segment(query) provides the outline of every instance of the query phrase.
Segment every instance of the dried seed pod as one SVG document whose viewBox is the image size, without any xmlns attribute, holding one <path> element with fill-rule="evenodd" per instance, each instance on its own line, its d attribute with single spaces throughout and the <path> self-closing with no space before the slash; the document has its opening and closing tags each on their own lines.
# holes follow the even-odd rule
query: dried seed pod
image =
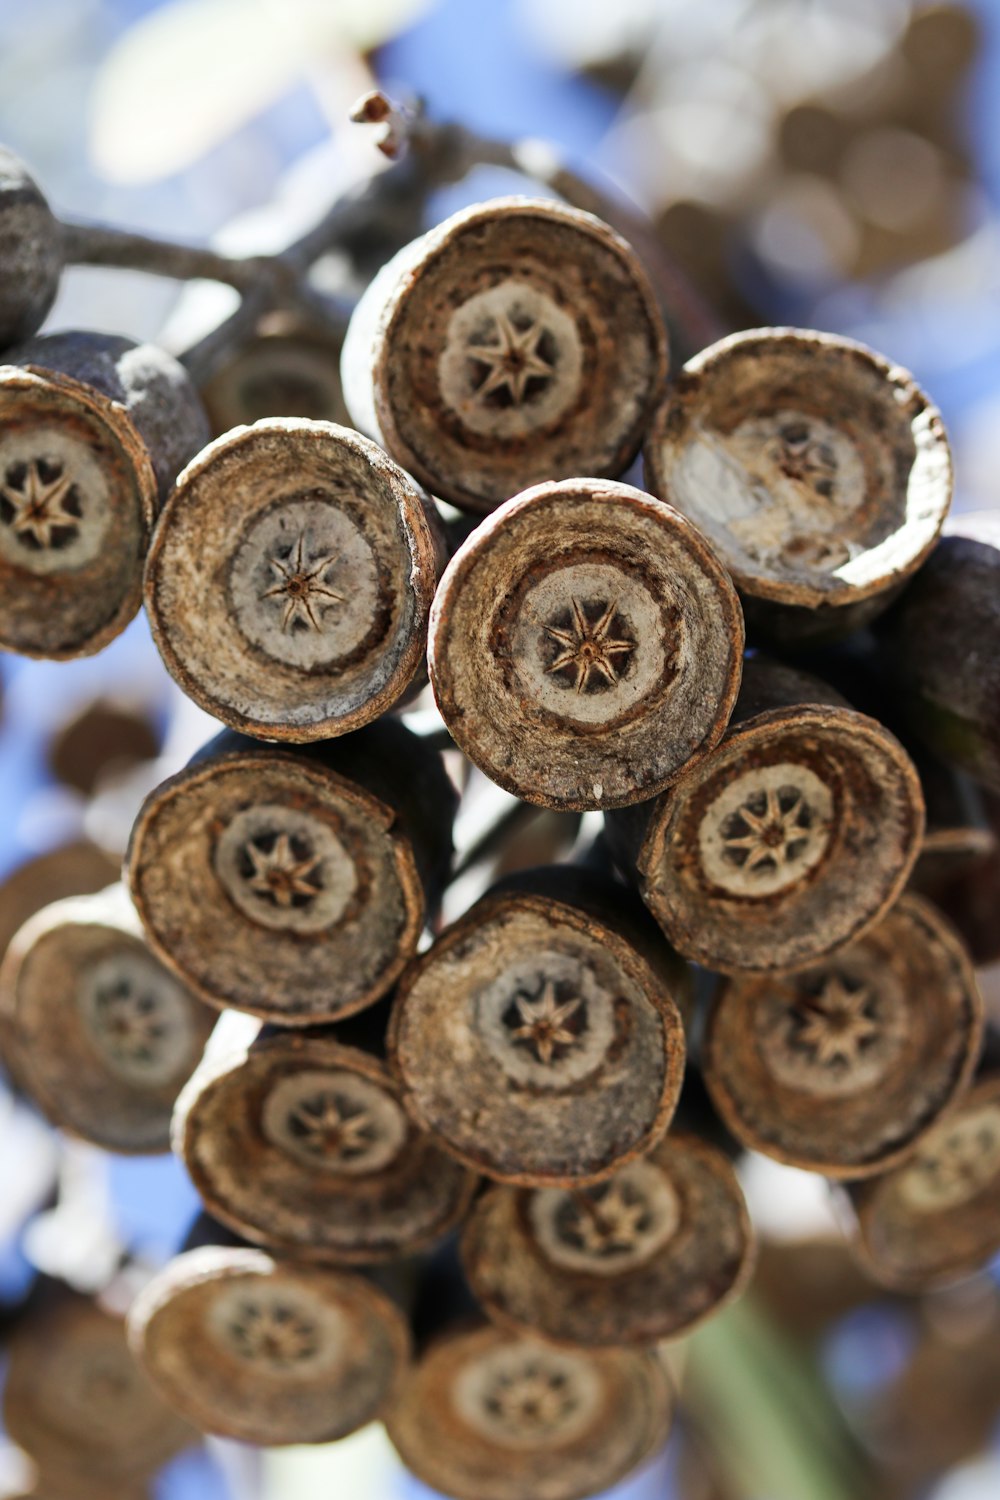
<svg viewBox="0 0 1000 1500">
<path fill-rule="evenodd" d="M 120 862 L 95 845 L 83 840 L 59 846 L 21 864 L 0 885 L 0 960 L 5 952 L 11 938 L 28 919 L 45 906 L 71 896 L 89 895 L 105 889 L 120 876 Z"/>
<path fill-rule="evenodd" d="M 956 516 L 928 562 L 880 627 L 880 645 L 887 659 L 899 705 L 910 730 L 942 758 L 996 791 L 1000 791 L 1000 551 L 1000 523 L 992 513 Z"/>
<path fill-rule="evenodd" d="M 624 1167 L 607 1185 L 591 1190 L 490 1188 L 478 1202 L 462 1236 L 462 1254 L 470 1284 L 486 1311 L 503 1325 L 556 1342 L 586 1346 L 647 1344 L 684 1334 L 742 1291 L 753 1264 L 753 1235 L 744 1199 L 733 1169 L 722 1154 L 695 1137 L 671 1132 L 646 1158 Z"/>
<path fill-rule="evenodd" d="M 162 1402 L 132 1358 L 126 1340 L 124 1322 L 85 1299 L 54 1289 L 22 1322 L 11 1340 L 9 1365 L 3 1400 L 4 1423 L 10 1438 L 25 1450 L 51 1482 L 71 1481 L 83 1474 L 105 1482 L 105 1493 L 118 1493 L 155 1470 L 194 1439 L 194 1433 Z"/>
<path fill-rule="evenodd" d="M 154 638 L 170 674 L 197 704 L 232 727 L 273 740 L 311 741 L 335 736 L 372 721 L 399 700 L 423 664 L 428 612 L 438 576 L 439 545 L 430 506 L 413 482 L 371 442 L 333 423 L 276 418 L 236 430 L 211 443 L 181 475 L 157 526 L 147 562 L 145 599 Z"/>
<path fill-rule="evenodd" d="M 231 1014 L 221 1019 L 204 1061 L 178 1099 L 174 1120 L 174 1146 L 211 1214 L 250 1240 L 304 1259 L 365 1263 L 410 1253 L 438 1239 L 465 1215 L 477 1180 L 413 1127 L 401 1108 L 393 1081 L 384 1063 L 357 1047 L 339 1043 L 335 1032 L 260 1033 L 255 1023 Z"/>
<path fill-rule="evenodd" d="M 609 815 L 607 827 L 616 859 L 636 877 L 644 900 L 677 949 L 709 968 L 725 973 L 792 969 L 820 960 L 860 935 L 887 911 L 903 887 L 919 851 L 925 813 L 917 772 L 897 740 L 876 721 L 854 711 L 818 680 L 755 656 L 745 663 L 743 685 L 731 725 L 722 743 L 676 786 L 654 802 Z"/>
<path fill-rule="evenodd" d="M 983 1008 L 971 962 L 957 935 L 927 901 L 905 893 L 878 926 L 819 966 L 789 975 L 731 979 L 719 987 L 710 1010 L 702 1050 L 702 1070 L 712 1099 L 729 1129 L 745 1146 L 802 1168 L 835 1177 L 857 1178 L 883 1172 L 907 1156 L 970 1082 L 982 1041 Z"/>
<path fill-rule="evenodd" d="M 430 676 L 440 711 L 459 746 L 493 781 L 527 801 L 557 808 L 615 807 L 654 795 L 703 758 L 722 735 L 738 691 L 743 647 L 742 614 L 729 578 L 696 529 L 672 508 L 629 486 L 591 479 L 539 485 L 511 500 L 472 534 L 447 567 L 432 612 L 429 653 Z"/>
<path fill-rule="evenodd" d="M 851 631 L 890 602 L 891 591 L 918 568 L 932 548 L 951 502 L 951 456 L 940 414 L 906 372 L 856 342 L 802 330 L 759 329 L 728 336 L 688 361 L 653 423 L 644 451 L 648 487 L 689 516 L 715 545 L 744 597 L 752 626 L 779 638 L 816 637 Z"/>
<path fill-rule="evenodd" d="M 684 991 L 684 970 L 654 928 L 613 886 L 561 868 L 513 879 L 481 900 L 404 973 L 398 988 L 389 1035 L 390 1058 L 401 1082 L 404 1105 L 417 1123 L 474 1170 L 507 1182 L 542 1186 L 597 1182 L 650 1148 L 665 1131 L 676 1105 L 684 1068 L 684 1032 L 675 997 Z"/>
<path fill-rule="evenodd" d="M 287 416 L 350 424 L 340 382 L 340 357 L 343 341 L 343 328 L 311 322 L 283 313 L 272 313 L 260 321 L 250 336 L 225 352 L 200 390 L 215 436 L 262 419 Z"/>
<path fill-rule="evenodd" d="M 471 511 L 488 512 L 503 499 L 538 481 L 581 474 L 617 477 L 637 453 L 652 405 L 659 398 L 667 367 L 666 334 L 646 275 L 628 244 L 597 217 L 548 201 L 503 197 L 461 211 L 399 253 L 372 282 L 351 319 L 343 352 L 343 390 L 356 426 L 372 434 L 433 493 Z"/>
<path fill-rule="evenodd" d="M 854 1248 L 867 1272 L 882 1284 L 913 1293 L 972 1273 L 998 1252 L 1000 1240 L 1000 1076 L 987 1074 L 978 1080 L 959 1103 L 942 1118 L 900 1166 L 852 1190 L 858 1229 Z"/>
<path fill-rule="evenodd" d="M 162 738 L 149 712 L 140 706 L 117 702 L 109 698 L 96 698 L 75 712 L 59 728 L 48 745 L 46 758 L 52 775 L 63 784 L 90 798 L 103 782 L 126 775 L 142 762 L 156 759 Z"/>
<path fill-rule="evenodd" d="M 581 1500 L 613 1485 L 664 1444 L 674 1416 L 672 1394 L 663 1367 L 653 1354 L 636 1350 L 563 1350 L 489 1326 L 443 1335 L 415 1366 L 387 1420 L 388 1433 L 404 1462 L 425 1485 L 462 1500 L 568 1500 Z"/>
<path fill-rule="evenodd" d="M 109 1150 L 142 1153 L 168 1150 L 171 1113 L 176 1095 L 198 1061 L 214 1018 L 149 952 L 137 917 L 120 886 L 93 896 L 61 900 L 35 914 L 12 938 L 0 971 L 0 1000 L 4 1029 L 19 1083 L 51 1121 Z"/>
<path fill-rule="evenodd" d="M 0 349 L 32 336 L 42 324 L 52 305 L 58 290 L 63 261 L 60 227 L 44 196 L 22 161 L 6 148 L 0 146 L 0 259 L 4 272 L 0 287 Z"/>
<path fill-rule="evenodd" d="M 208 429 L 204 413 L 183 367 L 157 347 L 94 332 L 43 336 L 10 351 L 0 371 L 0 646 L 26 655 L 59 659 L 95 653 L 117 635 L 135 614 L 140 604 L 143 562 L 159 501 L 181 466 L 205 443 Z"/>
<path fill-rule="evenodd" d="M 229 733 L 214 740 L 190 766 L 148 796 L 133 829 L 126 861 L 131 891 L 153 948 L 199 995 L 218 1008 L 233 1006 L 286 1025 L 307 1025 L 357 1012 L 387 992 L 414 951 L 425 921 L 432 920 L 451 858 L 450 832 L 456 797 L 439 756 L 397 721 L 386 720 L 310 751 L 273 750 Z"/>
<path fill-rule="evenodd" d="M 362 1276 L 276 1260 L 258 1250 L 208 1246 L 178 1255 L 149 1282 L 133 1303 L 127 1323 L 132 1353 L 167 1402 L 201 1430 L 264 1446 L 335 1441 L 378 1418 L 394 1399 L 409 1357 L 409 1334 L 403 1314 L 384 1292 Z"/>
</svg>

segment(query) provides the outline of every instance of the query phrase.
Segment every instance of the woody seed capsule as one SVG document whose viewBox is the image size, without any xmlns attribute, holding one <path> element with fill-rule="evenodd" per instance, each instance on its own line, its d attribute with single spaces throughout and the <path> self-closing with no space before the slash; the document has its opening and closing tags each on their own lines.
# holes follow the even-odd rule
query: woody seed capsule
<svg viewBox="0 0 1000 1500">
<path fill-rule="evenodd" d="M 149 794 L 133 829 L 126 861 L 132 896 L 154 950 L 199 996 L 218 1008 L 233 1006 L 285 1025 L 311 1025 L 362 1009 L 390 989 L 436 909 L 451 855 L 451 823 L 456 797 L 438 755 L 397 721 L 385 720 L 320 748 L 281 752 L 227 733 L 212 741 L 186 769 Z"/>
<path fill-rule="evenodd" d="M 877 722 L 853 710 L 819 680 L 756 657 L 747 661 L 734 719 L 722 743 L 675 787 L 653 802 L 608 815 L 607 827 L 616 858 L 636 879 L 644 900 L 678 951 L 723 974 L 800 968 L 836 951 L 880 918 L 900 893 L 919 851 L 925 814 L 917 773 L 897 740 Z"/>
<path fill-rule="evenodd" d="M 673 508 L 625 484 L 580 479 L 537 486 L 514 498 L 474 531 L 446 568 L 431 614 L 428 669 L 439 709 L 458 745 L 493 781 L 526 801 L 560 809 L 615 807 L 650 797 L 696 765 L 721 738 L 739 687 L 743 641 L 742 613 L 730 580 L 702 536 Z"/>
<path fill-rule="evenodd" d="M 883 1172 L 908 1155 L 967 1086 L 977 1063 L 982 1036 L 982 1004 L 970 960 L 956 934 L 927 901 L 905 893 L 878 926 L 819 966 L 781 977 L 746 977 L 727 980 L 713 999 L 703 1044 L 702 1069 L 712 1099 L 729 1129 L 744 1145 L 801 1168 L 834 1177 L 857 1178 Z"/>
<path fill-rule="evenodd" d="M 752 627 L 781 640 L 814 639 L 847 633 L 878 613 L 929 554 L 947 513 L 953 491 L 950 452 L 940 414 L 907 373 L 858 343 L 824 334 L 783 328 L 752 330 L 725 338 L 688 361 L 654 420 L 644 450 L 647 486 L 696 522 L 716 548 L 742 594 Z"/>
<path fill-rule="evenodd" d="M 247 339 L 225 352 L 199 390 L 216 437 L 235 427 L 274 417 L 297 417 L 347 424 L 349 420 L 340 385 L 340 356 L 343 340 L 340 328 L 311 323 L 284 313 L 272 313 L 262 320 Z"/>
<path fill-rule="evenodd" d="M 542 480 L 577 475 L 618 476 L 634 457 L 667 372 L 666 336 L 648 279 L 627 243 L 596 217 L 549 201 L 504 197 L 461 211 L 399 253 L 372 282 L 351 319 L 343 352 L 343 389 L 356 426 L 376 437 L 430 492 L 472 511 L 487 512 L 513 493 Z"/>
<path fill-rule="evenodd" d="M 396 703 L 423 665 L 428 612 L 438 576 L 440 537 L 432 508 L 406 474 L 365 438 L 331 423 L 274 418 L 229 433 L 209 445 L 181 475 L 156 529 L 147 562 L 145 598 L 153 634 L 166 666 L 190 698 L 231 727 L 265 738 L 303 742 L 329 738 L 368 723 Z"/>
<path fill-rule="evenodd" d="M 721 1152 L 691 1136 L 672 1131 L 643 1160 L 630 1163 L 599 1188 L 586 1190 L 490 1188 L 476 1205 L 462 1236 L 462 1254 L 470 1285 L 487 1312 L 502 1325 L 562 1343 L 587 1346 L 646 1344 L 684 1334 L 741 1292 L 752 1268 L 754 1240 L 747 1210 L 735 1173 Z"/>
<path fill-rule="evenodd" d="M 0 264 L 4 269 L 0 281 L 0 349 L 32 336 L 42 324 L 56 297 L 63 263 L 60 228 L 42 192 L 19 158 L 6 148 L 0 146 Z"/>
</svg>

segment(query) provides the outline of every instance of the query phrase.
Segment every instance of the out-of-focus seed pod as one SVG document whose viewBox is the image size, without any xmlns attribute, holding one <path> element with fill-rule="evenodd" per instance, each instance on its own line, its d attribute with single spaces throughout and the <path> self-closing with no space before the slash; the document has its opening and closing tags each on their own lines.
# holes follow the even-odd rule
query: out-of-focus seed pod
<svg viewBox="0 0 1000 1500">
<path fill-rule="evenodd" d="M 753 1264 L 753 1235 L 744 1199 L 733 1169 L 722 1154 L 693 1136 L 671 1132 L 645 1159 L 628 1164 L 601 1188 L 587 1190 L 490 1188 L 477 1204 L 462 1236 L 462 1254 L 470 1284 L 486 1311 L 502 1325 L 564 1344 L 591 1346 L 643 1345 L 684 1334 L 743 1290 Z"/>
<path fill-rule="evenodd" d="M 644 449 L 648 488 L 689 516 L 715 546 L 742 594 L 750 629 L 785 643 L 842 636 L 878 614 L 931 551 L 951 502 L 952 461 L 941 417 L 908 373 L 853 341 L 801 330 L 761 329 L 728 336 L 687 363 L 654 421 Z"/>
<path fill-rule="evenodd" d="M 158 523 L 147 562 L 145 598 L 153 634 L 166 666 L 188 696 L 224 723 L 260 737 L 303 742 L 328 738 L 370 722 L 399 700 L 423 665 L 428 615 L 444 546 L 432 508 L 413 482 L 374 443 L 332 423 L 273 418 L 214 440 L 181 475 Z"/>
<path fill-rule="evenodd" d="M 99 698 L 89 702 L 60 725 L 47 748 L 48 767 L 57 780 L 87 797 L 91 796 L 102 782 L 128 773 L 141 763 L 155 759 L 160 748 L 161 736 L 149 713 L 139 707 L 107 698 Z"/>
<path fill-rule="evenodd" d="M 131 1307 L 127 1324 L 134 1357 L 166 1401 L 200 1430 L 263 1446 L 336 1441 L 381 1416 L 395 1400 L 409 1356 L 409 1332 L 404 1317 L 392 1299 L 365 1277 L 273 1259 L 259 1250 L 206 1246 L 178 1255 L 146 1285 Z"/>
<path fill-rule="evenodd" d="M 0 960 L 11 938 L 27 920 L 43 907 L 71 896 L 89 895 L 104 890 L 120 876 L 120 862 L 95 845 L 83 840 L 58 846 L 19 865 L 0 885 Z"/>
<path fill-rule="evenodd" d="M 636 454 L 652 407 L 660 396 L 667 368 L 666 337 L 651 286 L 629 245 L 597 217 L 553 202 L 505 197 L 461 211 L 399 253 L 372 282 L 351 319 L 343 354 L 343 391 L 356 426 L 376 437 L 430 492 L 471 511 L 488 512 L 510 495 L 542 480 L 585 475 L 617 477 Z"/>
<path fill-rule="evenodd" d="M 436 912 L 451 856 L 451 822 L 457 798 L 438 754 L 396 720 L 386 720 L 311 750 L 276 750 L 228 733 L 211 742 L 187 768 L 147 797 L 132 832 L 126 863 L 132 896 L 154 950 L 199 996 L 218 1008 L 233 1006 L 285 1025 L 312 1025 L 359 1011 L 388 991 L 415 949 L 421 932 Z"/>
<path fill-rule="evenodd" d="M 21 1323 L 12 1339 L 3 1402 L 4 1423 L 9 1437 L 24 1449 L 56 1491 L 63 1482 L 72 1493 L 72 1483 L 82 1476 L 104 1482 L 106 1494 L 127 1493 L 195 1438 L 194 1432 L 165 1405 L 133 1360 L 126 1341 L 124 1321 L 91 1302 L 52 1287 Z"/>
<path fill-rule="evenodd" d="M 144 1153 L 168 1150 L 171 1113 L 176 1095 L 198 1061 L 215 1017 L 148 951 L 138 919 L 121 886 L 98 894 L 56 902 L 35 914 L 12 938 L 0 971 L 0 1010 L 17 1080 L 51 1121 L 113 1152 Z"/>
<path fill-rule="evenodd" d="M 911 732 L 945 760 L 996 791 L 1000 791 L 1000 521 L 991 513 L 955 516 L 934 553 L 879 628 L 880 646 L 888 660 L 898 705 Z"/>
<path fill-rule="evenodd" d="M 63 264 L 60 227 L 40 189 L 19 158 L 6 148 L 0 146 L 0 264 L 4 269 L 0 281 L 0 349 L 30 337 L 39 329 L 55 300 Z"/>
<path fill-rule="evenodd" d="M 202 1063 L 179 1098 L 174 1119 L 174 1146 L 211 1214 L 257 1244 L 309 1260 L 364 1264 L 411 1253 L 441 1237 L 465 1215 L 477 1180 L 411 1124 L 398 1101 L 396 1086 L 385 1065 L 369 1052 L 340 1039 L 340 1028 L 297 1033 L 260 1031 L 257 1023 L 231 1014 L 222 1018 Z"/>
<path fill-rule="evenodd" d="M 672 1393 L 663 1367 L 653 1354 L 638 1350 L 564 1350 L 492 1327 L 449 1331 L 431 1344 L 410 1375 L 387 1419 L 388 1434 L 408 1467 L 430 1488 L 463 1500 L 521 1500 L 528 1494 L 540 1500 L 582 1500 L 615 1484 L 664 1444 L 674 1416 Z"/>
<path fill-rule="evenodd" d="M 969 1275 L 1000 1250 L 1000 1076 L 985 1073 L 922 1141 L 914 1153 L 890 1172 L 859 1185 L 851 1192 L 858 1225 L 854 1247 L 866 1271 L 878 1281 L 901 1291 L 916 1292 Z"/>
<path fill-rule="evenodd" d="M 461 748 L 493 781 L 527 801 L 558 808 L 615 807 L 649 797 L 689 772 L 720 739 L 738 692 L 744 636 L 741 610 L 729 577 L 696 529 L 672 508 L 629 486 L 589 479 L 539 485 L 511 500 L 469 537 L 446 569 L 432 612 L 429 653 L 430 679 L 443 717 Z"/>
<path fill-rule="evenodd" d="M 262 319 L 248 338 L 225 352 L 199 390 L 216 437 L 236 427 L 275 417 L 296 417 L 349 425 L 340 382 L 340 357 L 343 341 L 343 329 L 307 321 L 284 313 L 273 313 Z"/>
<path fill-rule="evenodd" d="M 664 1133 L 675 1108 L 684 1069 L 684 1031 L 676 1000 L 686 995 L 686 972 L 640 907 L 615 885 L 562 867 L 516 877 L 483 898 L 402 975 L 395 1001 L 389 1037 L 390 1058 L 401 1082 L 403 1102 L 416 1122 L 471 1168 L 504 1181 L 532 1186 L 569 1186 L 603 1179 L 650 1148 Z"/>
<path fill-rule="evenodd" d="M 919 851 L 925 813 L 917 772 L 897 740 L 877 722 L 853 710 L 821 681 L 756 656 L 746 662 L 741 692 L 730 728 L 719 746 L 672 790 L 653 802 L 610 814 L 606 824 L 617 860 L 636 877 L 644 900 L 676 948 L 705 967 L 725 973 L 792 969 L 818 961 L 860 935 L 887 911 L 903 887 Z"/>
<path fill-rule="evenodd" d="M 59 659 L 96 653 L 120 632 L 140 607 L 144 557 L 160 501 L 180 469 L 206 442 L 208 430 L 203 410 L 183 367 L 158 347 L 110 335 L 78 332 L 40 337 L 8 351 L 0 371 L 0 646 L 26 655 Z"/>
<path fill-rule="evenodd" d="M 969 1085 L 982 1042 L 983 1008 L 969 956 L 948 923 L 924 899 L 905 893 L 879 924 L 821 965 L 789 975 L 730 979 L 719 988 L 711 1007 L 702 1050 L 702 1068 L 709 1091 L 726 1125 L 744 1145 L 801 1168 L 845 1179 L 881 1173 L 907 1156 Z"/>
</svg>

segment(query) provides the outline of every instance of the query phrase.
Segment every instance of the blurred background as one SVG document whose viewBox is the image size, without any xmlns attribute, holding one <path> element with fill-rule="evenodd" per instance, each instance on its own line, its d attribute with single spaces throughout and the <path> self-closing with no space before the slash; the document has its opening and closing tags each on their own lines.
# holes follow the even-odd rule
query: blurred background
<svg viewBox="0 0 1000 1500">
<path fill-rule="evenodd" d="M 372 132 L 347 122 L 350 105 L 374 83 L 494 138 L 550 140 L 582 174 L 608 178 L 649 213 L 662 240 L 721 330 L 783 322 L 856 336 L 911 369 L 942 409 L 955 447 L 959 509 L 1000 507 L 1000 0 L 931 5 L 904 0 L 442 0 L 0 0 L 0 139 L 26 159 L 57 212 L 239 249 L 275 248 L 295 236 L 379 160 Z M 764 1246 L 753 1293 L 675 1352 L 685 1376 L 685 1414 L 665 1456 L 616 1492 L 624 1500 L 854 1500 L 860 1492 L 907 1500 L 995 1500 L 1000 1491 L 1000 1276 L 990 1273 L 921 1300 L 890 1297 L 865 1281 L 843 1250 L 828 1190 L 819 1179 L 752 1157 L 740 1169 Z M 26 862 L 84 840 L 117 859 L 142 796 L 186 759 L 213 727 L 166 678 L 142 618 L 95 660 L 58 665 L 0 658 L 0 947 L 24 912 Z M 124 1256 L 155 1266 L 177 1248 L 197 1201 L 174 1159 L 116 1159 L 59 1136 L 0 1087 L 0 1321 L 14 1310 L 40 1269 L 89 1292 L 105 1284 Z M 334 1448 L 260 1453 L 217 1442 L 184 1454 L 157 1479 L 156 1500 L 306 1500 L 427 1495 L 401 1468 L 374 1429 Z M 229 310 L 233 293 L 84 267 L 68 272 L 47 327 L 92 327 L 183 346 Z M 20 1494 L 27 1480 L 17 1451 L 0 1445 L 0 1496 Z M 432 216 L 491 189 L 478 183 L 442 194 Z"/>
</svg>

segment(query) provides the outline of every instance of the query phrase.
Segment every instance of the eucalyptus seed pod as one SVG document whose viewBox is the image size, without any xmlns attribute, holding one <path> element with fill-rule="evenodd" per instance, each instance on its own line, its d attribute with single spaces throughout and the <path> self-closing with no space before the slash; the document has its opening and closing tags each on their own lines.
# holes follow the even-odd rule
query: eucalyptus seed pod
<svg viewBox="0 0 1000 1500">
<path fill-rule="evenodd" d="M 198 1061 L 215 1017 L 150 953 L 134 910 L 120 885 L 98 894 L 59 901 L 36 913 L 12 938 L 0 970 L 0 1005 L 4 1032 L 18 1082 L 51 1122 L 113 1152 L 131 1153 L 167 1151 L 173 1100 Z"/>
<path fill-rule="evenodd" d="M 0 147 L 0 259 L 4 272 L 0 285 L 0 349 L 32 336 L 42 324 L 56 298 L 63 264 L 62 238 L 59 224 L 40 189 L 21 160 L 5 147 Z"/>
<path fill-rule="evenodd" d="M 0 884 L 0 961 L 11 939 L 30 917 L 47 905 L 71 896 L 89 895 L 104 890 L 120 876 L 120 862 L 93 843 L 81 840 L 58 846 L 19 865 Z"/>
<path fill-rule="evenodd" d="M 202 1063 L 176 1102 L 173 1145 L 212 1215 L 258 1245 L 309 1260 L 364 1264 L 412 1253 L 437 1240 L 465 1216 L 477 1180 L 410 1123 L 400 1105 L 392 1076 L 377 1056 L 340 1038 L 340 1028 L 296 1033 L 261 1031 L 259 1023 L 231 1013 L 221 1018 Z"/>
<path fill-rule="evenodd" d="M 212 442 L 181 475 L 157 526 L 147 561 L 145 599 L 153 635 L 165 664 L 186 694 L 208 712 L 236 729 L 271 740 L 312 741 L 339 735 L 375 719 L 399 700 L 424 664 L 428 610 L 435 590 L 443 545 L 431 506 L 410 479 L 372 443 L 345 427 L 296 419 L 273 419 L 235 430 Z"/>
<path fill-rule="evenodd" d="M 488 512 L 506 497 L 547 478 L 562 479 L 581 474 L 616 478 L 637 453 L 653 405 L 660 397 L 667 370 L 666 336 L 648 277 L 628 244 L 597 217 L 553 202 L 514 197 L 497 199 L 462 210 L 399 253 L 374 279 L 352 316 L 343 350 L 343 387 L 355 425 L 375 438 L 432 493 L 472 511 Z"/>
<path fill-rule="evenodd" d="M 592 480 L 542 484 L 514 498 L 472 533 L 446 568 L 431 614 L 428 669 L 439 709 L 459 747 L 499 786 L 530 802 L 561 809 L 615 807 L 655 795 L 705 757 L 725 730 L 739 686 L 743 645 L 742 617 L 735 591 L 710 547 L 678 511 L 627 485 Z"/>
<path fill-rule="evenodd" d="M 653 1354 L 639 1350 L 564 1350 L 489 1326 L 452 1330 L 431 1344 L 408 1378 L 386 1421 L 389 1436 L 409 1470 L 434 1490 L 464 1500 L 576 1500 L 605 1491 L 659 1449 L 666 1440 L 673 1418 L 673 1396 L 664 1368 Z"/>
<path fill-rule="evenodd" d="M 224 732 L 186 768 L 147 797 L 132 832 L 126 860 L 130 889 L 152 947 L 196 994 L 219 1009 L 232 1006 L 284 1025 L 308 1025 L 352 1014 L 387 992 L 414 951 L 424 925 L 434 917 L 451 856 L 451 824 L 457 798 L 439 755 L 397 721 L 386 720 L 310 750 L 275 750 Z"/>
<path fill-rule="evenodd" d="M 50 1483 L 68 1485 L 82 1475 L 105 1482 L 104 1494 L 126 1493 L 192 1441 L 196 1435 L 160 1399 L 132 1358 L 126 1340 L 124 1321 L 87 1300 L 51 1286 L 20 1324 L 9 1345 L 9 1363 L 3 1398 L 3 1414 L 7 1435 L 29 1455 Z"/>
<path fill-rule="evenodd" d="M 272 417 L 295 417 L 350 425 L 340 381 L 340 359 L 344 330 L 340 326 L 312 321 L 284 312 L 273 312 L 262 318 L 248 337 L 226 350 L 199 388 L 215 437 L 241 426 Z"/>
<path fill-rule="evenodd" d="M 686 972 L 639 906 L 610 883 L 556 867 L 515 878 L 485 896 L 403 974 L 397 991 L 388 1038 L 390 1058 L 400 1082 L 404 1106 L 418 1125 L 473 1170 L 504 1181 L 531 1186 L 566 1186 L 599 1181 L 648 1150 L 665 1132 L 677 1102 L 684 1068 L 684 1033 L 676 998 L 685 992 Z"/>
<path fill-rule="evenodd" d="M 955 516 L 930 560 L 880 626 L 880 646 L 885 654 L 900 707 L 909 729 L 942 758 L 996 791 L 1000 791 L 1000 522 L 995 514 Z"/>
<path fill-rule="evenodd" d="M 722 973 L 763 972 L 804 967 L 835 952 L 879 920 L 901 892 L 919 851 L 925 818 L 918 775 L 901 745 L 881 724 L 851 709 L 821 681 L 755 656 L 745 663 L 743 685 L 730 728 L 720 745 L 674 788 L 653 802 L 608 816 L 608 836 L 620 865 L 635 877 L 644 900 L 676 949 L 708 968 Z"/>
<path fill-rule="evenodd" d="M 883 1175 L 858 1185 L 852 1192 L 857 1232 L 852 1245 L 865 1270 L 877 1281 L 898 1290 L 916 1293 L 967 1275 L 980 1268 L 1000 1250 L 1000 1075 L 985 1072 L 962 1099 L 941 1119 L 903 1163 Z"/>
<path fill-rule="evenodd" d="M 142 1289 L 129 1311 L 128 1332 L 133 1355 L 165 1400 L 200 1430 L 264 1446 L 337 1441 L 379 1417 L 395 1400 L 409 1356 L 409 1334 L 405 1318 L 390 1297 L 365 1277 L 274 1259 L 259 1250 L 205 1246 L 176 1257 Z"/>
<path fill-rule="evenodd" d="M 141 601 L 143 560 L 160 501 L 179 470 L 208 439 L 205 415 L 183 367 L 158 347 L 110 335 L 76 332 L 37 338 L 10 351 L 0 369 L 0 646 L 30 656 L 61 659 L 95 653 L 116 636 L 136 613 Z"/>
<path fill-rule="evenodd" d="M 601 1188 L 587 1190 L 490 1188 L 478 1201 L 462 1235 L 462 1255 L 471 1287 L 487 1313 L 503 1326 L 562 1344 L 589 1346 L 644 1345 L 685 1334 L 741 1292 L 753 1266 L 754 1236 L 739 1183 L 726 1157 L 696 1137 L 671 1131 L 649 1155 L 626 1166 Z"/>
<path fill-rule="evenodd" d="M 752 330 L 729 336 L 699 353 L 684 367 L 651 426 L 644 452 L 648 488 L 689 516 L 715 546 L 740 589 L 750 628 L 783 643 L 836 637 L 857 628 L 889 603 L 895 589 L 920 566 L 934 545 L 952 498 L 952 465 L 942 418 L 908 373 L 854 341 L 807 331 L 780 328 Z"/>
<path fill-rule="evenodd" d="M 700 1062 L 709 1094 L 727 1126 L 744 1145 L 801 1168 L 840 1178 L 859 1178 L 883 1172 L 907 1157 L 969 1085 L 982 1044 L 983 1008 L 970 959 L 956 933 L 926 900 L 905 893 L 878 925 L 822 964 L 790 975 L 732 978 L 720 986 L 709 1011 Z"/>
</svg>

